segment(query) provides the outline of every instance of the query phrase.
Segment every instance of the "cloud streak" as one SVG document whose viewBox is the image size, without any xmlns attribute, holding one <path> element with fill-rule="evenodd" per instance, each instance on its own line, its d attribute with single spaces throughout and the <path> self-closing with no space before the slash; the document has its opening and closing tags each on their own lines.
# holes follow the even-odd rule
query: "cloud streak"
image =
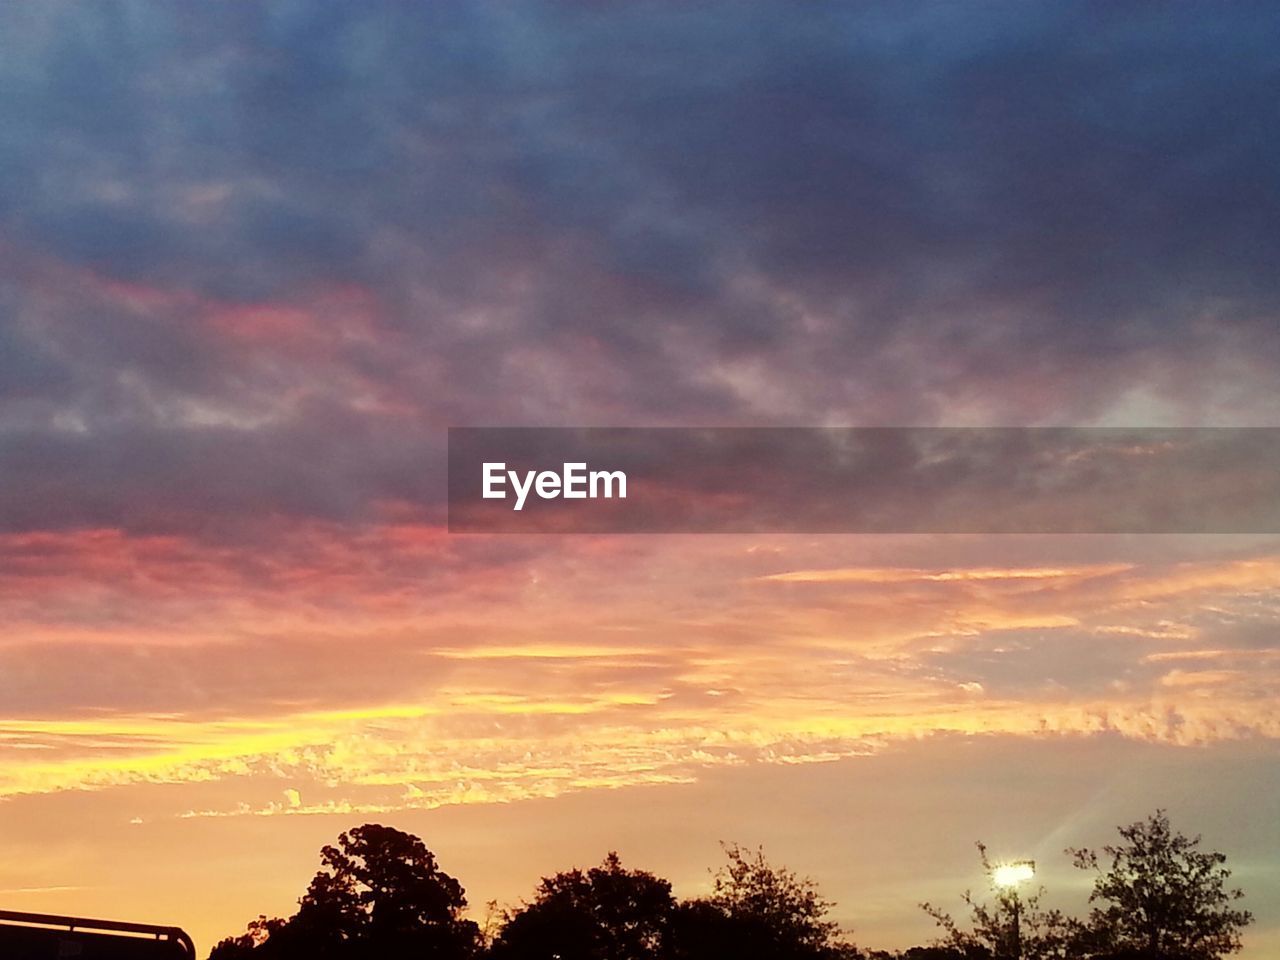
<svg viewBox="0 0 1280 960">
<path fill-rule="evenodd" d="M 1132 558 L 1044 566 L 856 567 L 777 569 L 775 559 L 708 537 L 687 572 L 669 572 L 670 593 L 653 594 L 652 564 L 667 562 L 665 547 L 614 544 L 612 593 L 592 598 L 597 541 L 530 555 L 520 565 L 458 573 L 447 610 L 428 618 L 382 579 L 418 542 L 385 534 L 365 540 L 387 551 L 341 577 L 358 606 L 298 615 L 313 604 L 314 576 L 286 577 L 257 597 L 238 580 L 197 602 L 202 632 L 175 643 L 162 631 L 149 642 L 133 623 L 102 624 L 59 647 L 53 639 L 65 627 L 44 606 L 44 626 L 0 649 L 5 676 L 25 676 L 24 709 L 0 721 L 0 747 L 10 758 L 0 792 L 9 795 L 151 783 L 232 783 L 276 775 L 331 791 L 318 805 L 251 806 L 250 812 L 395 809 L 552 796 L 598 786 L 689 781 L 722 764 L 813 762 L 877 751 L 896 741 L 949 733 L 1023 736 L 1117 734 L 1143 741 L 1186 745 L 1280 736 L 1273 696 L 1277 664 L 1250 631 L 1274 622 L 1280 563 L 1271 555 L 1166 563 Z M 539 608 L 538 623 L 513 629 L 510 610 Z M 831 553 L 800 541 L 791 542 L 792 561 Z M 67 558 L 53 549 L 46 561 L 63 577 Z M 101 685 L 102 671 L 119 667 L 120 685 Z M 148 566 L 134 566 L 134 581 L 148 590 Z M 168 550 L 149 561 L 170 571 Z M 240 561 L 228 552 L 220 560 L 233 572 Z M 272 635 L 262 632 L 284 610 Z"/>
</svg>

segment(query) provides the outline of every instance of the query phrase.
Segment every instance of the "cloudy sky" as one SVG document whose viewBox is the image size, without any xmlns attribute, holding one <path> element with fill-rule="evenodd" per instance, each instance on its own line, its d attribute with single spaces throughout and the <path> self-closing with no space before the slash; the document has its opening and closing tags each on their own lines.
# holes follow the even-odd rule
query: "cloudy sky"
<svg viewBox="0 0 1280 960">
<path fill-rule="evenodd" d="M 479 904 L 528 896 L 538 875 L 621 851 L 624 862 L 668 875 L 683 895 L 704 891 L 722 839 L 753 845 L 819 882 L 861 944 L 902 947 L 933 935 L 918 900 L 949 904 L 982 881 L 972 841 L 1038 861 L 1052 901 L 1077 910 L 1088 888 L 1060 853 L 1166 806 L 1177 826 L 1225 852 L 1259 919 L 1244 957 L 1280 950 L 1280 538 L 1273 536 L 460 536 L 444 529 L 447 426 L 1280 426 L 1280 12 L 1271 4 L 987 3 L 481 3 L 10 3 L 0 10 L 0 835 L 0 907 L 182 923 L 205 949 L 261 912 L 287 914 L 337 832 L 370 819 L 418 832 Z"/>
</svg>

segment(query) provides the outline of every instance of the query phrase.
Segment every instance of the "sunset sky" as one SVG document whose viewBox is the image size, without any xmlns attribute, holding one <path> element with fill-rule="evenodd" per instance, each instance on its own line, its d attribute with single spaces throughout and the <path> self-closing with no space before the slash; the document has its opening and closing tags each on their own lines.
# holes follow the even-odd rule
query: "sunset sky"
<svg viewBox="0 0 1280 960">
<path fill-rule="evenodd" d="M 1081 912 L 1089 887 L 1062 849 L 1104 843 L 1157 808 L 1225 854 L 1258 922 L 1246 935 L 1245 960 L 1280 954 L 1280 535 L 458 535 L 445 530 L 445 445 L 448 426 L 1280 426 L 1280 10 L 1274 4 L 474 2 L 463 3 L 25 3 L 0 11 L 0 908 L 181 924 L 207 949 L 260 913 L 288 915 L 338 832 L 369 820 L 416 832 L 465 886 L 476 913 L 529 896 L 539 876 L 620 851 L 624 864 L 667 876 L 680 896 L 707 892 L 723 841 L 738 842 L 815 879 L 862 946 L 907 947 L 936 935 L 920 900 L 960 911 L 960 893 L 984 885 L 974 843 L 1037 862 L 1050 904 Z"/>
</svg>

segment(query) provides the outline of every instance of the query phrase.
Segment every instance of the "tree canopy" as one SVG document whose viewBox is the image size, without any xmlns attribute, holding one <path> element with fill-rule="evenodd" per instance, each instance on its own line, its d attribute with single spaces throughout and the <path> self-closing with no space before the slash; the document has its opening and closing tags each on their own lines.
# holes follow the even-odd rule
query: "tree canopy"
<svg viewBox="0 0 1280 960">
<path fill-rule="evenodd" d="M 571 870 L 541 880 L 534 900 L 508 915 L 490 950 L 494 960 L 695 960 L 714 957 L 730 957 L 741 960 L 830 960 L 857 955 L 840 937 L 838 925 L 825 919 L 830 904 L 819 895 L 814 885 L 787 870 L 770 866 L 760 850 L 750 855 L 735 845 L 725 846 L 728 863 L 714 876 L 712 893 L 705 898 L 677 903 L 668 882 L 643 871 L 626 870 L 615 852 L 608 855 L 602 865 L 587 871 Z"/>
<path fill-rule="evenodd" d="M 287 921 L 258 918 L 242 936 L 222 941 L 211 954 L 211 960 L 283 960 L 329 958 L 341 960 L 419 955 L 446 960 L 463 960 L 476 956 L 480 947 L 479 927 L 461 914 L 468 904 L 462 887 L 456 879 L 439 869 L 433 854 L 419 838 L 391 827 L 368 823 L 340 835 L 337 846 L 327 845 L 321 851 L 322 868 L 313 878 L 295 915 Z"/>
<path fill-rule="evenodd" d="M 609 852 L 601 866 L 584 871 L 574 869 L 541 879 L 534 900 L 508 915 L 491 948 L 493 960 L 655 960 L 663 956 L 675 903 L 670 883 L 647 872 L 626 870 L 616 852 Z"/>
<path fill-rule="evenodd" d="M 1230 876 L 1223 853 L 1200 850 L 1201 837 L 1187 837 L 1173 830 L 1165 810 L 1158 810 L 1146 820 L 1118 829 L 1125 843 L 1102 847 L 1102 856 L 1089 849 L 1068 849 L 1078 867 L 1096 872 L 1090 903 L 1095 904 L 1088 921 L 1087 937 L 1093 956 L 1130 960 L 1157 958 L 1172 960 L 1216 960 L 1240 949 L 1242 930 L 1253 920 L 1250 912 L 1232 906 L 1244 893 L 1226 885 Z"/>
<path fill-rule="evenodd" d="M 573 868 L 542 878 L 531 900 L 502 913 L 492 936 L 466 916 L 467 902 L 461 883 L 440 868 L 433 853 L 415 836 L 385 825 L 365 824 L 344 833 L 320 851 L 321 864 L 290 919 L 257 917 L 241 935 L 222 940 L 209 960 L 378 960 L 402 957 L 426 960 L 921 960 L 1220 960 L 1241 947 L 1241 933 L 1253 918 L 1235 904 L 1244 894 L 1229 886 L 1224 854 L 1200 849 L 1200 839 L 1176 833 L 1161 809 L 1145 821 L 1118 828 L 1122 842 L 1100 850 L 1068 849 L 1075 865 L 1096 873 L 1089 917 L 1080 920 L 1041 906 L 1042 891 L 997 884 L 997 867 L 978 843 L 983 868 L 992 883 L 988 896 L 963 894 L 970 915 L 966 923 L 929 904 L 922 905 L 944 931 L 939 941 L 898 952 L 857 950 L 830 916 L 832 905 L 811 880 L 769 863 L 762 852 L 724 844 L 726 862 L 712 876 L 710 891 L 701 897 L 677 900 L 670 882 L 649 872 L 625 867 L 616 851 L 590 869 Z"/>
<path fill-rule="evenodd" d="M 776 958 L 780 960 L 828 960 L 855 955 L 853 948 L 843 937 L 839 924 L 826 918 L 834 905 L 822 896 L 813 882 L 785 868 L 770 866 L 760 848 L 750 853 L 733 844 L 723 846 L 728 862 L 715 874 L 712 893 L 703 904 L 719 917 L 708 915 L 707 930 L 734 944 L 735 949 L 725 954 L 743 958 Z"/>
</svg>

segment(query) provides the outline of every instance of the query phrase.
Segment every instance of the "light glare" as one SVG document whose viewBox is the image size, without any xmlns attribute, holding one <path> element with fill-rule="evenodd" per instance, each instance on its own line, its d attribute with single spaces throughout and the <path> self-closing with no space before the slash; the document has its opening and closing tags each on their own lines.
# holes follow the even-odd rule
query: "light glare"
<svg viewBox="0 0 1280 960">
<path fill-rule="evenodd" d="M 1021 861 L 997 866 L 992 873 L 993 882 L 998 886 L 1007 887 L 1033 879 L 1035 871 L 1033 863 L 1029 861 Z"/>
</svg>

